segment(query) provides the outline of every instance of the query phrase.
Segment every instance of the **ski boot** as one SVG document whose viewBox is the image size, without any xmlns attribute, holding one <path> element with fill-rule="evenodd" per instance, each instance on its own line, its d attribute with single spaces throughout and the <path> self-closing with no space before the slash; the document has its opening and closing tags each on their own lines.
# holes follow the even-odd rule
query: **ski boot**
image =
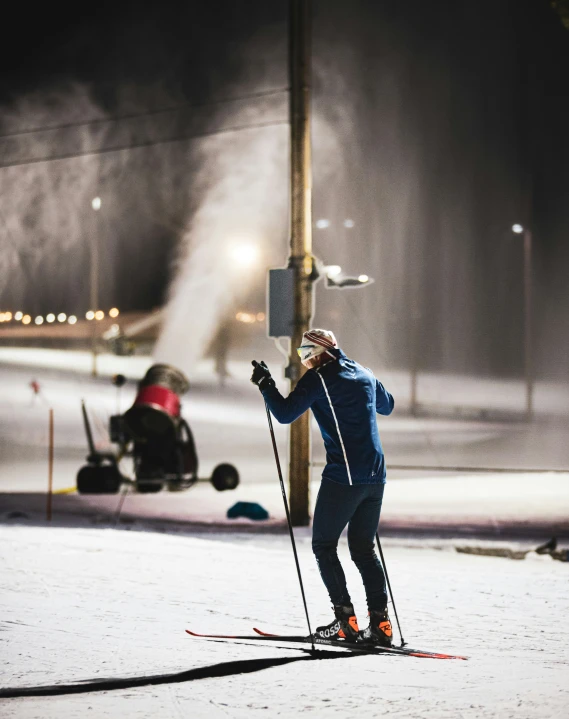
<svg viewBox="0 0 569 719">
<path fill-rule="evenodd" d="M 370 623 L 368 627 L 360 632 L 360 640 L 368 643 L 386 647 L 392 647 L 392 626 L 388 614 L 387 607 L 383 610 L 373 610 L 369 612 L 370 619 Z"/>
<path fill-rule="evenodd" d="M 352 642 L 359 641 L 359 630 L 357 620 L 354 609 L 352 605 L 338 605 L 333 607 L 336 619 L 328 625 L 317 627 L 314 637 L 329 640 L 346 640 Z"/>
</svg>

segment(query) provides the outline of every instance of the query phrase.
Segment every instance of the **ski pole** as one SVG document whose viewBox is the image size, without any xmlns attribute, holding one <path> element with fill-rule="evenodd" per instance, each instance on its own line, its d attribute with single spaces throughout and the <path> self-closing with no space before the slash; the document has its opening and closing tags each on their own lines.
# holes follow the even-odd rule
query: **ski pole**
<svg viewBox="0 0 569 719">
<path fill-rule="evenodd" d="M 271 414 L 266 401 L 265 406 L 277 468 L 280 484 L 287 520 L 292 547 L 300 586 L 308 628 L 312 646 L 312 651 L 315 652 L 314 640 L 311 628 L 307 605 L 295 541 L 292 526 L 289 509 L 277 447 L 275 437 Z"/>
<path fill-rule="evenodd" d="M 396 608 L 392 590 L 382 549 L 380 541 L 378 532 L 376 530 L 376 539 L 378 548 L 386 579 L 387 584 L 397 623 L 399 632 L 401 639 L 401 648 L 407 644 L 404 640 L 401 629 Z"/>
</svg>

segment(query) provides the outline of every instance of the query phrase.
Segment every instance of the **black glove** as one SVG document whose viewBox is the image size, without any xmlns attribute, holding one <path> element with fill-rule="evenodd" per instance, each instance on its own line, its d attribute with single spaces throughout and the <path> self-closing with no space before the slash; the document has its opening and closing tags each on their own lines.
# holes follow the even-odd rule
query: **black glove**
<svg viewBox="0 0 569 719">
<path fill-rule="evenodd" d="M 268 368 L 264 361 L 259 362 L 255 361 L 251 361 L 254 368 L 251 378 L 251 382 L 257 385 L 260 389 L 264 389 L 270 385 L 274 385 L 274 381 Z"/>
</svg>

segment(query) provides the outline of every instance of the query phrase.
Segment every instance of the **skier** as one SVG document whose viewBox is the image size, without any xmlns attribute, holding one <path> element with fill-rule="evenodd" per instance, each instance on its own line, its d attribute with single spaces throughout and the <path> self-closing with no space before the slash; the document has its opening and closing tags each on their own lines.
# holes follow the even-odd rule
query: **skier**
<svg viewBox="0 0 569 719">
<path fill-rule="evenodd" d="M 346 356 L 338 346 L 333 331 L 314 329 L 304 333 L 301 347 L 297 351 L 307 370 L 288 397 L 283 397 L 278 390 L 267 366 L 255 361 L 251 381 L 258 386 L 271 412 L 280 424 L 289 424 L 311 408 L 319 426 L 325 446 L 327 457 L 314 513 L 312 546 L 322 578 L 330 596 L 335 616 L 330 624 L 317 628 L 316 634 L 323 638 L 370 642 L 384 646 L 392 646 L 392 628 L 388 614 L 385 575 L 375 552 L 374 541 L 379 521 L 386 475 L 384 455 L 377 427 L 376 414 L 389 415 L 394 407 L 393 397 L 374 376 L 372 372 Z M 360 631 L 337 552 L 338 541 L 347 524 L 350 555 L 361 575 L 365 588 L 370 620 L 369 627 Z"/>
</svg>

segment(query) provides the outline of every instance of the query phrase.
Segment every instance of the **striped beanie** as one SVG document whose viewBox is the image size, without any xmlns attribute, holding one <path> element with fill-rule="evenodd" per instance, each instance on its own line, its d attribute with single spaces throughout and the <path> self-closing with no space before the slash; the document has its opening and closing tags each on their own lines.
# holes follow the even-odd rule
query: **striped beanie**
<svg viewBox="0 0 569 719">
<path fill-rule="evenodd" d="M 325 352 L 335 359 L 334 355 L 329 350 L 337 348 L 338 344 L 333 332 L 328 330 L 318 329 L 311 329 L 303 334 L 302 345 L 297 350 L 302 362 L 309 360 Z"/>
</svg>

